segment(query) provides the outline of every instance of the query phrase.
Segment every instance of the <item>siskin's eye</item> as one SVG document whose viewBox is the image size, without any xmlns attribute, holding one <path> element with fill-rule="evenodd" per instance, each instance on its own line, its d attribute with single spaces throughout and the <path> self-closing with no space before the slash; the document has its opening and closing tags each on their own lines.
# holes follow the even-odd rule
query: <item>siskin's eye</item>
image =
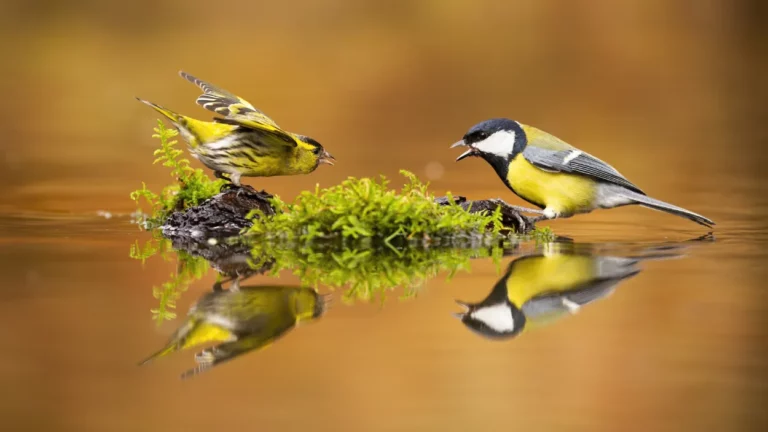
<svg viewBox="0 0 768 432">
<path fill-rule="evenodd" d="M 320 154 L 322 149 L 319 147 L 315 147 L 312 151 L 315 155 L 319 155 Z"/>
</svg>

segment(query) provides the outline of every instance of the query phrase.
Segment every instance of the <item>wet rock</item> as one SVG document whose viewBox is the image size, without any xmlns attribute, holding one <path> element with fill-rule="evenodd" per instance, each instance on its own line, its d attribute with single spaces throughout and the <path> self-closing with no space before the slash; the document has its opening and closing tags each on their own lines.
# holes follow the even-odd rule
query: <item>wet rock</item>
<svg viewBox="0 0 768 432">
<path fill-rule="evenodd" d="M 517 233 L 526 234 L 532 231 L 535 227 L 534 219 L 521 214 L 517 209 L 500 199 L 476 200 L 468 200 L 462 196 L 457 196 L 452 199 L 463 208 L 471 213 L 479 212 L 485 210 L 492 213 L 499 207 L 501 207 L 502 221 L 503 226 Z M 448 197 L 441 197 L 434 200 L 441 205 L 446 205 L 450 204 Z"/>
<path fill-rule="evenodd" d="M 230 186 L 228 189 L 194 207 L 174 212 L 161 227 L 164 236 L 172 240 L 190 240 L 196 242 L 206 242 L 210 239 L 219 239 L 238 235 L 243 229 L 251 226 L 251 222 L 246 217 L 251 210 L 259 209 L 267 215 L 273 215 L 275 212 L 269 201 L 272 195 L 264 191 L 257 191 L 249 186 Z"/>
<path fill-rule="evenodd" d="M 196 249 L 213 249 L 219 257 L 225 249 L 209 247 L 211 242 L 215 244 L 221 239 L 236 236 L 244 229 L 251 226 L 251 221 L 246 217 L 253 209 L 259 209 L 267 215 L 274 215 L 275 211 L 270 204 L 271 195 L 264 191 L 257 191 L 251 187 L 230 185 L 227 190 L 207 200 L 198 206 L 175 212 L 168 218 L 161 228 L 164 236 L 172 240 L 175 246 L 185 250 Z M 471 212 L 487 211 L 492 212 L 499 206 L 502 210 L 502 225 L 519 233 L 527 233 L 534 229 L 534 220 L 521 214 L 513 207 L 499 199 L 479 200 L 468 200 L 461 195 L 452 199 L 463 208 Z M 436 198 L 437 204 L 448 205 L 449 201 L 447 197 Z"/>
</svg>

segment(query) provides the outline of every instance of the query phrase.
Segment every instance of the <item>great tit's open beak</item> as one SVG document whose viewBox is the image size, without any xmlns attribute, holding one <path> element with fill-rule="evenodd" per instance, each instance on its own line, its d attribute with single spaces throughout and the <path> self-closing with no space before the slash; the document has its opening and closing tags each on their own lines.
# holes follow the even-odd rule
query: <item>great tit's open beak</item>
<svg viewBox="0 0 768 432">
<path fill-rule="evenodd" d="M 460 320 L 464 318 L 470 310 L 472 308 L 467 303 L 457 300 L 455 300 L 456 303 L 464 309 L 464 311 L 463 312 L 451 313 L 453 314 L 451 315 Z"/>
<path fill-rule="evenodd" d="M 473 148 L 470 145 L 470 149 L 460 155 L 456 160 L 457 162 L 468 157 L 472 156 L 477 155 L 477 151 Z M 468 146 L 464 140 L 460 140 L 452 145 L 450 148 L 452 148 L 464 146 Z"/>
<path fill-rule="evenodd" d="M 334 165 L 335 158 L 330 153 L 325 150 L 324 149 L 321 155 L 320 154 L 319 163 L 321 164 L 325 164 Z"/>
</svg>

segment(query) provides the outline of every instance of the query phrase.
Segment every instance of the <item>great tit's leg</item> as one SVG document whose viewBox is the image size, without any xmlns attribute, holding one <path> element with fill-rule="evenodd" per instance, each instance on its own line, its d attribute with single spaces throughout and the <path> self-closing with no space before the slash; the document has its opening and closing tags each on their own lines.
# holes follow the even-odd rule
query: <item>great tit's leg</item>
<svg viewBox="0 0 768 432">
<path fill-rule="evenodd" d="M 508 207 L 520 213 L 528 213 L 539 214 L 539 215 L 543 214 L 543 210 L 529 208 L 520 206 L 513 205 L 509 205 L 499 198 L 490 200 L 498 204 L 503 204 Z"/>
<path fill-rule="evenodd" d="M 538 209 L 534 209 L 513 205 L 509 205 L 509 207 L 521 213 L 530 213 L 542 215 L 543 211 Z"/>
<path fill-rule="evenodd" d="M 232 283 L 230 286 L 229 290 L 235 292 L 239 291 L 240 289 L 240 285 L 239 287 L 240 280 L 239 276 L 235 276 L 233 279 Z"/>
<path fill-rule="evenodd" d="M 540 211 L 541 215 L 533 219 L 534 223 L 538 222 L 542 220 L 547 220 L 554 219 L 558 217 L 560 217 L 560 215 L 550 208 L 545 208 L 541 213 Z"/>
</svg>

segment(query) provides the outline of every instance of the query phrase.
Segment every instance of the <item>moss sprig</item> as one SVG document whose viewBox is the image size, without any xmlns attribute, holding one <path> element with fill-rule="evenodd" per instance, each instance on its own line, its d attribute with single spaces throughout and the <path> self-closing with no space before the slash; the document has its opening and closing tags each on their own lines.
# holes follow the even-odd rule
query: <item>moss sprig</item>
<svg viewBox="0 0 768 432">
<path fill-rule="evenodd" d="M 440 205 L 435 202 L 435 198 L 427 189 L 429 184 L 424 184 L 411 172 L 400 170 L 407 182 L 399 191 L 388 188 L 389 181 L 383 176 L 378 181 L 368 178 L 349 178 L 338 185 L 323 189 L 316 187 L 314 191 L 304 191 L 291 203 L 284 202 L 277 197 L 273 198 L 272 204 L 277 212 L 272 216 L 266 216 L 260 211 L 252 212 L 253 225 L 248 232 L 251 236 L 305 242 L 321 239 L 335 238 L 359 240 L 368 239 L 390 244 L 397 238 L 409 240 L 416 239 L 429 242 L 442 237 L 477 235 L 497 235 L 501 232 L 500 211 L 471 213 L 456 205 Z"/>
<path fill-rule="evenodd" d="M 190 161 L 182 156 L 183 150 L 176 148 L 178 131 L 174 129 L 166 127 L 162 121 L 158 119 L 158 125 L 154 130 L 152 137 L 160 140 L 160 147 L 153 152 L 155 159 L 152 164 L 162 163 L 165 167 L 170 168 L 170 174 L 177 182 L 164 187 L 159 194 L 147 189 L 146 184 L 142 182 L 142 188 L 132 192 L 130 196 L 139 206 L 142 199 L 150 206 L 150 212 L 144 214 L 142 221 L 144 227 L 149 229 L 161 225 L 171 212 L 197 205 L 218 193 L 225 180 L 220 179 L 212 180 L 200 169 L 193 169 L 190 165 Z"/>
</svg>

